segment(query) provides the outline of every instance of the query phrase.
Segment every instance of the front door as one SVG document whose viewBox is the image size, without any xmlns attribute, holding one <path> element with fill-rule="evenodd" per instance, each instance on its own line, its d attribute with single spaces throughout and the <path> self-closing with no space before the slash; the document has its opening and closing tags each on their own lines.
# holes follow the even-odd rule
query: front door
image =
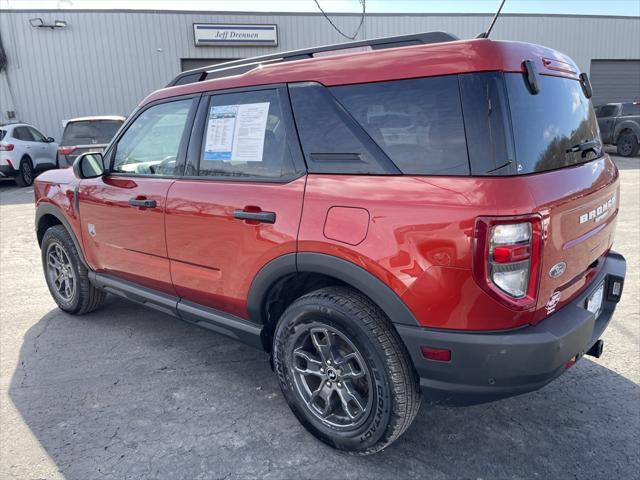
<svg viewBox="0 0 640 480">
<path fill-rule="evenodd" d="M 196 125 L 189 149 L 186 172 L 191 176 L 176 180 L 169 189 L 166 220 L 168 257 L 171 265 L 171 275 L 177 294 L 185 300 L 247 318 L 246 299 L 249 288 L 257 272 L 272 259 L 296 251 L 297 233 L 301 215 L 305 182 L 303 162 L 295 134 L 286 90 L 265 87 L 261 89 L 203 97 L 196 119 Z"/>
<path fill-rule="evenodd" d="M 170 294 L 175 295 L 171 280 L 167 255 L 164 218 L 167 194 L 177 174 L 181 173 L 191 120 L 195 111 L 194 98 L 188 98 L 153 105 L 139 113 L 105 155 L 110 165 L 110 172 L 103 177 L 81 180 L 79 188 L 79 207 L 84 248 L 88 262 L 94 270 L 105 273 Z"/>
</svg>

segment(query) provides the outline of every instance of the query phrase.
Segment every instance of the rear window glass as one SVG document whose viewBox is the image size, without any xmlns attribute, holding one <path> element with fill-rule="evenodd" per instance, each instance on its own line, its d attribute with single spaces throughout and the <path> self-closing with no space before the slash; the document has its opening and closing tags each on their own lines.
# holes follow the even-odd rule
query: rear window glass
<svg viewBox="0 0 640 480">
<path fill-rule="evenodd" d="M 577 164 L 591 160 L 599 156 L 600 152 L 588 151 L 568 152 L 571 147 L 592 140 L 599 140 L 599 133 L 595 114 L 578 81 L 564 78 L 539 75 L 540 92 L 534 96 L 528 91 L 522 74 L 516 73 L 505 74 L 505 81 L 507 86 L 516 151 L 517 173 L 522 174 L 552 170 Z"/>
<path fill-rule="evenodd" d="M 61 145 L 105 144 L 109 143 L 122 124 L 123 122 L 119 120 L 90 120 L 86 121 L 69 122 L 64 131 Z"/>
<path fill-rule="evenodd" d="M 6 134 L 6 130 L 4 130 L 0 129 L 0 141 L 3 140 Z"/>
<path fill-rule="evenodd" d="M 440 77 L 404 80 L 337 87 L 331 89 L 338 100 L 403 173 L 418 175 L 469 175 L 469 166 L 457 75 Z"/>
</svg>

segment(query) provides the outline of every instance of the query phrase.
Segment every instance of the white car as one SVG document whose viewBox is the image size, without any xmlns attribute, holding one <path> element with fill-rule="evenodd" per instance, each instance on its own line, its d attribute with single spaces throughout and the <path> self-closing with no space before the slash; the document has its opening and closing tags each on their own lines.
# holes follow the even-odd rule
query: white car
<svg viewBox="0 0 640 480">
<path fill-rule="evenodd" d="M 24 187 L 32 184 L 36 171 L 57 167 L 57 154 L 58 146 L 53 138 L 44 135 L 31 125 L 19 123 L 0 125 L 0 178 L 9 177 L 14 177 L 18 186 Z"/>
</svg>

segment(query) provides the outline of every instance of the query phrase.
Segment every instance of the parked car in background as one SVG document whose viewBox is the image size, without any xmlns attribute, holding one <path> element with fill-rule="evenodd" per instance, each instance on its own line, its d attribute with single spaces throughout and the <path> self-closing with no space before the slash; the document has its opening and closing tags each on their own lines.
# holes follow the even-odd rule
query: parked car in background
<svg viewBox="0 0 640 480">
<path fill-rule="evenodd" d="M 88 117 L 75 118 L 67 121 L 58 150 L 60 168 L 64 168 L 72 165 L 76 157 L 82 153 L 89 152 L 102 152 L 109 142 L 113 137 L 125 120 L 125 117 L 119 116 L 92 116 Z"/>
<path fill-rule="evenodd" d="M 55 168 L 57 164 L 57 145 L 52 137 L 47 137 L 34 127 L 24 123 L 13 123 L 15 124 L 0 125 L 0 178 L 13 177 L 18 186 L 24 187 L 32 184 L 36 172 L 50 168 Z"/>
<path fill-rule="evenodd" d="M 611 103 L 599 106 L 597 110 L 598 123 L 603 143 L 608 144 L 616 145 L 618 154 L 625 157 L 635 156 L 640 149 L 640 103 L 627 103 Z"/>
</svg>

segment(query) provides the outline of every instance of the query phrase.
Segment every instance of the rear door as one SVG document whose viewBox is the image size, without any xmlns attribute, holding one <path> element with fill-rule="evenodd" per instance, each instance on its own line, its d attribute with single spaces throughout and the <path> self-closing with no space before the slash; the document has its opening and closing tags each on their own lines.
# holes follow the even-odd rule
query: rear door
<svg viewBox="0 0 640 480">
<path fill-rule="evenodd" d="M 305 182 L 303 163 L 293 124 L 286 90 L 282 87 L 264 87 L 253 90 L 207 96 L 202 98 L 190 144 L 185 177 L 174 182 L 168 193 L 166 223 L 167 249 L 171 267 L 171 275 L 176 292 L 184 300 L 247 318 L 246 299 L 250 285 L 257 272 L 272 259 L 296 251 L 296 238 L 301 215 Z"/>
<path fill-rule="evenodd" d="M 599 143 L 592 149 L 574 150 L 580 144 L 599 140 L 596 116 L 577 80 L 540 75 L 540 93 L 532 96 L 526 89 L 519 74 L 505 74 L 512 120 L 518 173 L 523 175 L 534 202 L 535 210 L 543 215 L 546 240 L 543 248 L 537 318 L 542 318 L 569 301 L 590 282 L 601 265 L 600 260 L 612 245 L 619 201 L 618 171 L 607 155 L 602 153 Z M 559 302 L 552 300 L 553 295 L 560 295 Z"/>
<path fill-rule="evenodd" d="M 79 188 L 79 203 L 84 249 L 88 262 L 96 271 L 105 273 L 170 294 L 175 294 L 171 281 L 166 246 L 164 217 L 167 193 L 174 180 L 182 171 L 188 138 L 198 99 L 191 97 L 172 100 L 152 105 L 139 112 L 106 155 L 107 162 L 110 166 L 110 173 L 104 177 L 81 180 Z"/>
</svg>

